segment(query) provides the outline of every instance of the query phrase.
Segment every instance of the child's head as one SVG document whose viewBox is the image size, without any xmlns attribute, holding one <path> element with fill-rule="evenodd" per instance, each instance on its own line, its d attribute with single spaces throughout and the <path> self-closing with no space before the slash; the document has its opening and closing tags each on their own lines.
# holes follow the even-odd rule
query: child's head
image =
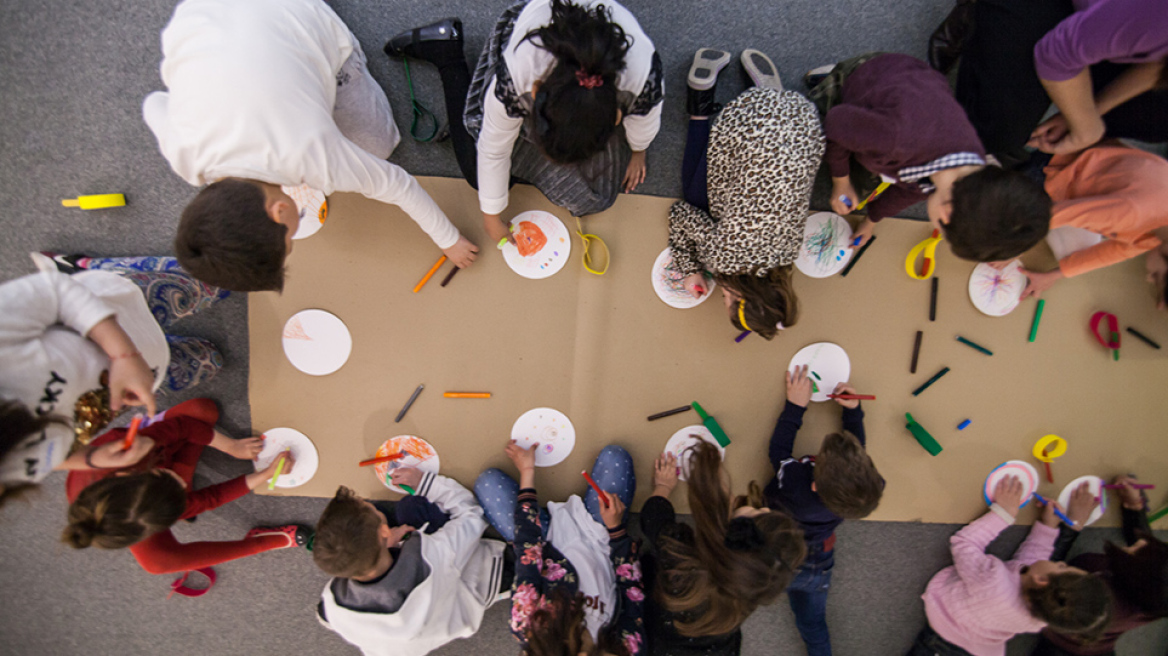
<svg viewBox="0 0 1168 656">
<path fill-rule="evenodd" d="M 385 516 L 370 503 L 359 496 L 351 489 L 341 486 L 334 497 L 325 508 L 316 526 L 313 547 L 313 560 L 320 569 L 331 576 L 343 578 L 363 578 L 389 567 L 393 560 L 387 547 L 391 534 Z"/>
<path fill-rule="evenodd" d="M 560 588 L 551 593 L 542 606 L 531 614 L 525 635 L 526 645 L 522 656 L 578 656 L 582 654 L 597 656 L 604 654 L 615 656 L 626 656 L 630 652 L 620 639 L 618 626 L 614 623 L 601 633 L 599 643 L 593 643 L 585 625 L 585 600 L 580 592 L 573 598 Z"/>
<path fill-rule="evenodd" d="M 794 572 L 806 555 L 803 533 L 795 521 L 785 514 L 762 507 L 762 495 L 756 484 L 751 484 L 751 494 L 731 502 L 728 481 L 722 468 L 718 449 L 703 441 L 694 448 L 689 464 L 689 500 L 694 519 L 693 544 L 663 536 L 663 551 L 658 590 L 662 605 L 672 612 L 681 613 L 688 619 L 677 623 L 678 631 L 685 636 L 717 635 L 734 631 L 758 606 L 772 603 L 780 597 L 791 581 Z"/>
<path fill-rule="evenodd" d="M 1102 579 L 1065 563 L 1046 560 L 1036 562 L 1022 569 L 1022 588 L 1025 601 L 1032 615 L 1059 632 L 1076 634 L 1088 640 L 1098 638 L 1110 622 L 1112 603 L 1110 592 Z"/>
<path fill-rule="evenodd" d="M 21 401 L 0 399 L 0 461 L 4 460 L 13 450 L 30 437 L 42 433 L 53 423 L 64 423 L 63 419 L 53 416 L 36 416 Z M 9 500 L 16 498 L 33 487 L 32 484 L 18 483 L 10 484 L 0 483 L 0 508 Z"/>
<path fill-rule="evenodd" d="M 1168 545 L 1148 533 L 1142 533 L 1137 541 L 1129 547 L 1121 547 L 1109 542 L 1105 545 L 1105 552 L 1111 574 L 1112 588 L 1117 596 L 1122 598 L 1145 614 L 1155 617 L 1168 617 Z"/>
<path fill-rule="evenodd" d="M 866 517 L 874 511 L 880 502 L 885 484 L 870 457 L 856 436 L 846 431 L 827 435 L 815 460 L 814 481 L 816 491 L 824 504 L 830 511 L 844 519 L 858 519 Z"/>
<path fill-rule="evenodd" d="M 948 222 L 943 224 L 945 237 L 949 242 L 954 254 L 963 259 L 981 262 L 1007 260 L 1023 253 L 1038 243 L 1048 233 L 1051 216 L 1052 201 L 1042 186 L 1022 173 L 991 166 L 987 166 L 956 181 L 952 189 L 952 204 Z"/>
<path fill-rule="evenodd" d="M 601 4 L 586 8 L 560 0 L 553 0 L 551 20 L 547 25 L 530 32 L 524 37 L 553 55 L 557 62 L 533 94 L 534 141 L 550 160 L 562 164 L 580 162 L 603 150 L 621 118 L 616 85 L 617 75 L 625 68 L 625 56 L 631 41 L 620 26 L 611 20 L 609 9 Z"/>
<path fill-rule="evenodd" d="M 105 549 L 115 549 L 129 547 L 154 534 L 172 527 L 186 510 L 186 494 L 185 485 L 174 472 L 166 469 L 155 469 L 144 472 L 109 476 L 86 487 L 70 505 L 67 514 L 68 524 L 62 534 L 62 541 L 77 549 L 95 546 Z"/>
<path fill-rule="evenodd" d="M 784 328 L 795 325 L 798 318 L 798 302 L 793 287 L 790 265 L 775 268 L 763 277 L 751 274 L 733 275 L 716 275 L 715 280 L 723 289 L 723 297 L 732 324 L 739 330 L 750 330 L 769 341 L 778 333 L 780 323 Z"/>
<path fill-rule="evenodd" d="M 177 258 L 186 271 L 203 282 L 233 291 L 281 291 L 284 283 L 284 261 L 291 248 L 291 237 L 299 227 L 299 215 L 294 201 L 277 186 L 252 181 L 229 178 L 214 183 L 201 190 L 183 211 L 174 245 Z"/>
</svg>

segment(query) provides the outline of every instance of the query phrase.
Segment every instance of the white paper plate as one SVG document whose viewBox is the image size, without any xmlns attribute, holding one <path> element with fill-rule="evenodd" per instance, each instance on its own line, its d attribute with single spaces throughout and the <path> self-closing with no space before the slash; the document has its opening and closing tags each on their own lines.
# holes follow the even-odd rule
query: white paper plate
<svg viewBox="0 0 1168 656">
<path fill-rule="evenodd" d="M 438 474 L 440 470 L 440 459 L 434 447 L 424 439 L 410 435 L 402 435 L 389 438 L 378 449 L 374 457 L 381 457 L 405 451 L 406 455 L 401 459 L 394 461 L 374 465 L 374 472 L 380 482 L 390 489 L 401 494 L 407 494 L 407 491 L 393 484 L 390 477 L 391 472 L 395 469 L 409 467 L 414 467 L 424 472 Z"/>
<path fill-rule="evenodd" d="M 552 408 L 541 407 L 530 410 L 519 417 L 512 427 L 511 437 L 520 447 L 529 448 L 538 441 L 539 446 L 535 456 L 535 464 L 539 467 L 546 467 L 556 465 L 568 457 L 574 448 L 576 437 L 574 426 L 566 415 Z"/>
<path fill-rule="evenodd" d="M 284 450 L 290 450 L 295 462 L 290 471 L 286 466 L 276 481 L 276 487 L 291 488 L 300 486 L 312 479 L 319 467 L 319 455 L 312 441 L 302 433 L 292 428 L 281 427 L 268 430 L 264 434 L 264 445 L 254 464 L 257 472 L 267 468 Z"/>
<path fill-rule="evenodd" d="M 711 296 L 716 288 L 716 283 L 708 273 L 702 274 L 706 284 L 707 292 L 700 297 L 695 299 L 689 291 L 684 286 L 684 276 L 675 268 L 671 249 L 667 247 L 659 254 L 654 263 L 651 272 L 651 281 L 654 291 L 661 300 L 671 307 L 681 309 L 687 309 L 698 306 Z"/>
<path fill-rule="evenodd" d="M 310 375 L 321 376 L 333 373 L 343 366 L 349 357 L 352 349 L 352 338 L 345 324 L 333 314 L 322 310 L 311 309 L 302 311 L 292 316 L 285 324 L 282 339 L 284 352 L 291 364 L 301 371 Z"/>
<path fill-rule="evenodd" d="M 792 372 L 799 366 L 809 365 L 808 375 L 815 385 L 811 400 L 817 402 L 829 401 L 828 395 L 832 393 L 839 382 L 848 382 L 850 375 L 850 360 L 846 352 L 838 345 L 826 341 L 806 346 L 794 355 L 788 365 L 787 371 Z"/>
<path fill-rule="evenodd" d="M 665 446 L 664 453 L 672 453 L 675 457 L 680 468 L 679 479 L 685 482 L 688 478 L 690 461 L 693 452 L 688 450 L 699 441 L 705 441 L 717 447 L 723 460 L 725 456 L 725 448 L 719 445 L 712 433 L 702 424 L 684 427 L 673 434 Z"/>
<path fill-rule="evenodd" d="M 1008 476 L 1016 476 L 1023 483 L 1023 499 L 1020 507 L 1024 507 L 1031 501 L 1033 493 L 1037 491 L 1039 484 L 1039 475 L 1035 467 L 1027 462 L 1019 460 L 1010 460 L 999 465 L 987 476 L 983 491 L 983 497 L 987 505 L 992 505 L 992 495 L 996 486 L 1000 480 Z"/>
<path fill-rule="evenodd" d="M 327 200 L 324 193 L 307 185 L 282 186 L 282 190 L 295 201 L 299 213 L 300 221 L 298 231 L 292 236 L 292 240 L 301 240 L 316 234 L 322 227 L 327 218 L 328 212 Z"/>
<path fill-rule="evenodd" d="M 1001 270 L 996 270 L 987 263 L 981 263 L 976 266 L 971 274 L 968 288 L 971 301 L 978 310 L 989 316 L 1005 316 L 1014 310 L 1019 304 L 1021 296 L 1027 284 L 1027 278 L 1020 272 L 1021 261 L 1014 260 Z"/>
<path fill-rule="evenodd" d="M 505 260 L 510 268 L 521 276 L 531 279 L 541 279 L 549 277 L 561 270 L 569 259 L 572 245 L 571 235 L 561 220 L 549 213 L 541 211 L 529 211 L 520 214 L 512 219 L 510 223 L 514 228 L 512 233 L 526 255 L 521 254 L 521 249 L 509 242 L 504 245 L 502 249 Z"/>
<path fill-rule="evenodd" d="M 836 274 L 844 268 L 855 252 L 850 246 L 852 239 L 852 230 L 847 221 L 838 215 L 830 212 L 819 212 L 808 217 L 806 222 L 799 254 L 795 262 L 797 268 L 806 275 L 815 278 L 825 278 Z"/>
<path fill-rule="evenodd" d="M 1058 498 L 1058 502 L 1066 511 L 1069 507 L 1070 500 L 1074 489 L 1084 483 L 1088 483 L 1090 491 L 1097 498 L 1101 497 L 1101 501 L 1084 523 L 1084 526 L 1092 524 L 1098 520 L 1106 511 L 1108 507 L 1108 496 L 1103 488 L 1104 482 L 1100 477 L 1092 475 L 1086 475 L 1075 479 L 1065 486 Z"/>
</svg>

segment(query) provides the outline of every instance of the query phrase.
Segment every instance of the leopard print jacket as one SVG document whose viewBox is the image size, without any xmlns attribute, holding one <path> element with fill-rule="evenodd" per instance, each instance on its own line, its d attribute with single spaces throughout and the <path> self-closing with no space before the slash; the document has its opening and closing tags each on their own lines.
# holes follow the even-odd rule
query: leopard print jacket
<svg viewBox="0 0 1168 656">
<path fill-rule="evenodd" d="M 753 87 L 726 105 L 712 128 L 707 152 L 709 213 L 680 200 L 671 207 L 669 241 L 679 271 L 688 274 L 704 270 L 725 275 L 755 274 L 762 277 L 775 268 L 794 263 L 800 248 L 814 179 L 824 153 L 825 141 L 817 112 L 807 99 L 793 91 Z"/>
</svg>

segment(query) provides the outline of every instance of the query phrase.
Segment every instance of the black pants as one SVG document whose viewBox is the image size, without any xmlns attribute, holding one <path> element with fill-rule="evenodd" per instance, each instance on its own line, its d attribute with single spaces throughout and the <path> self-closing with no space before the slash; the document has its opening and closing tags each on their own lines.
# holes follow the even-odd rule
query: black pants
<svg viewBox="0 0 1168 656">
<path fill-rule="evenodd" d="M 941 638 L 930 626 L 926 626 L 918 635 L 906 656 L 971 656 L 967 651 Z"/>
<path fill-rule="evenodd" d="M 965 109 L 987 150 L 1007 164 L 1025 160 L 1024 145 L 1052 103 L 1035 71 L 1033 51 L 1038 41 L 1074 11 L 1071 0 L 978 0 L 975 6 L 975 29 L 964 49 L 957 80 L 956 97 Z M 1155 143 L 1168 141 L 1168 90 L 1152 90 L 1130 100 L 1104 115 L 1108 138 L 1127 137 Z M 1116 78 L 1127 66 L 1104 62 L 1090 67 L 1096 92 Z"/>
</svg>

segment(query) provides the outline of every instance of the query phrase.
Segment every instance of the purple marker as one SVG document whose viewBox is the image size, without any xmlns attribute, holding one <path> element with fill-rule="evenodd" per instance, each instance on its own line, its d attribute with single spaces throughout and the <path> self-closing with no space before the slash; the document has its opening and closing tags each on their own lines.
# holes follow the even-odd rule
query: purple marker
<svg viewBox="0 0 1168 656">
<path fill-rule="evenodd" d="M 751 332 L 752 331 L 746 330 L 748 331 L 743 331 L 740 335 L 735 338 L 735 343 L 739 343 L 748 336 Z"/>
</svg>

